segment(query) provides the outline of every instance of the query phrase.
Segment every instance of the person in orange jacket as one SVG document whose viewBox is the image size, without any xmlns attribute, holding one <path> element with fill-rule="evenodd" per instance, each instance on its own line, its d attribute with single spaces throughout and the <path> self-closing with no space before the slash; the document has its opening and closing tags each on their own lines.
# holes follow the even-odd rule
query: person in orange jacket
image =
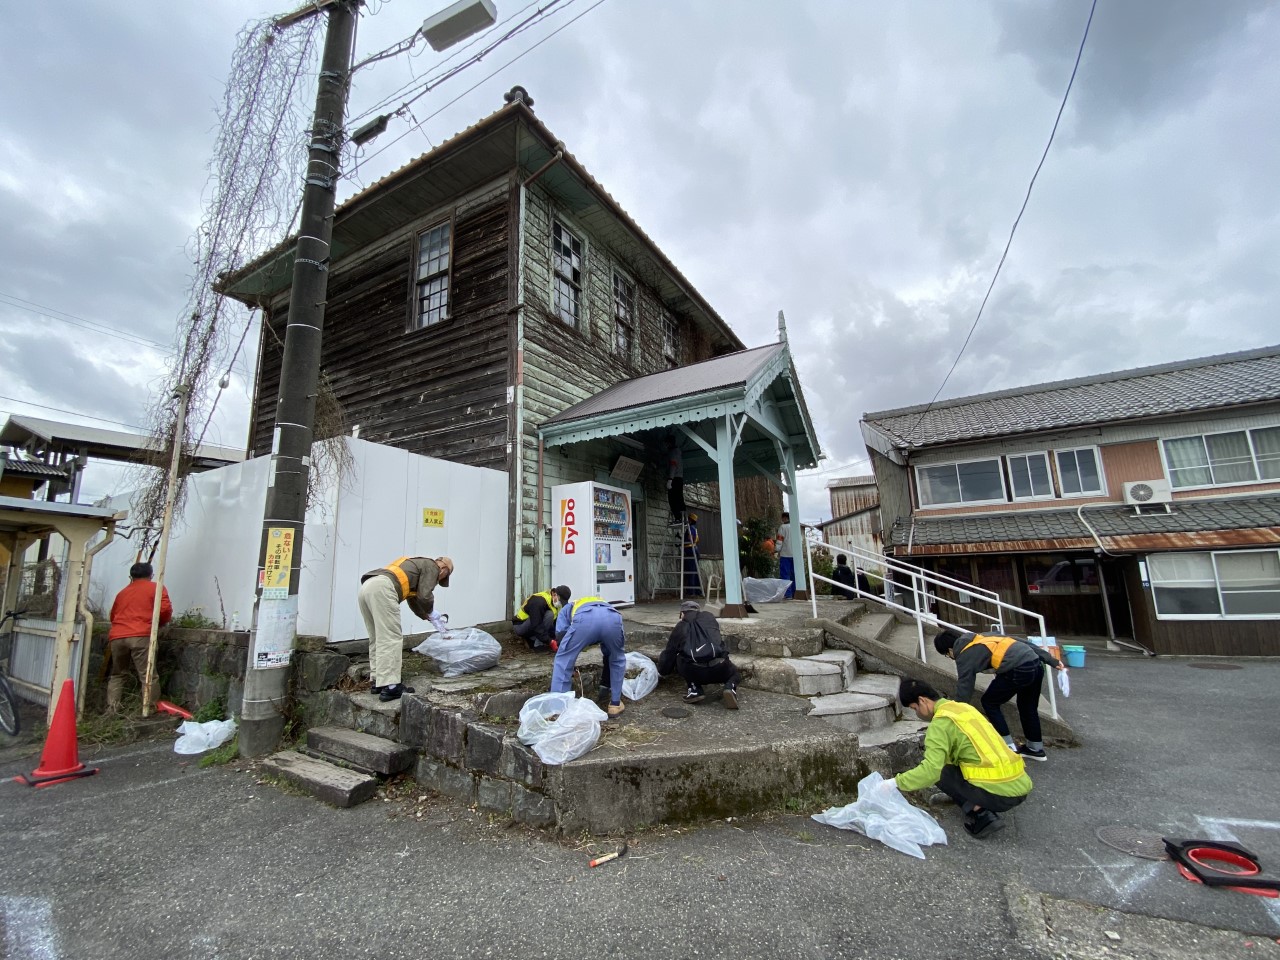
<svg viewBox="0 0 1280 960">
<path fill-rule="evenodd" d="M 125 676 L 131 664 L 138 675 L 140 683 L 145 683 L 149 642 L 156 587 L 152 579 L 153 569 L 151 564 L 139 561 L 130 568 L 130 584 L 120 591 L 113 603 L 110 615 L 110 628 L 106 655 L 110 662 L 110 673 L 107 686 L 107 712 L 118 712 L 121 708 Z M 162 588 L 159 624 L 164 625 L 172 619 L 173 609 L 167 589 Z M 159 682 L 153 678 L 151 701 L 155 702 L 159 695 Z"/>
</svg>

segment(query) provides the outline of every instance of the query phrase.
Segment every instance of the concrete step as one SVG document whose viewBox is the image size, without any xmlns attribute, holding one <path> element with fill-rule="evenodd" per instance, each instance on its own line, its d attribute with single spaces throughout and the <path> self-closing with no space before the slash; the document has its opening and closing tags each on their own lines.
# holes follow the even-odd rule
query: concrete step
<svg viewBox="0 0 1280 960">
<path fill-rule="evenodd" d="M 874 694 L 840 692 L 833 695 L 809 698 L 812 706 L 808 716 L 819 718 L 842 729 L 859 734 L 892 724 L 895 718 L 893 703 L 883 696 Z"/>
<path fill-rule="evenodd" d="M 324 802 L 343 808 L 351 807 L 370 799 L 376 792 L 379 782 L 378 777 L 360 773 L 292 751 L 284 751 L 262 760 L 262 768 L 268 773 L 277 776 L 299 787 Z"/>
<path fill-rule="evenodd" d="M 361 732 L 337 727 L 318 727 L 308 730 L 307 745 L 314 752 L 344 761 L 362 769 L 388 776 L 407 770 L 413 763 L 416 754 L 413 749 L 384 738 Z"/>
<path fill-rule="evenodd" d="M 900 678 L 895 675 L 865 672 L 858 675 L 845 688 L 850 692 L 878 695 L 887 698 L 894 706 L 895 718 L 902 717 L 902 708 L 898 705 L 897 700 Z"/>
<path fill-rule="evenodd" d="M 914 719 L 898 721 L 878 729 L 859 734 L 859 758 L 868 771 L 875 771 L 888 778 L 912 768 L 923 759 L 923 742 L 927 723 Z"/>
<path fill-rule="evenodd" d="M 847 624 L 847 628 L 856 638 L 876 642 L 887 642 L 886 636 L 899 625 L 891 613 L 871 611 Z M 826 645 L 831 648 L 844 649 L 854 649 L 845 638 L 828 634 L 826 638 Z"/>
<path fill-rule="evenodd" d="M 741 685 L 745 687 L 793 696 L 811 697 L 841 693 L 844 688 L 844 670 L 839 662 L 809 658 L 781 658 L 734 655 L 733 660 L 741 672 Z"/>
</svg>

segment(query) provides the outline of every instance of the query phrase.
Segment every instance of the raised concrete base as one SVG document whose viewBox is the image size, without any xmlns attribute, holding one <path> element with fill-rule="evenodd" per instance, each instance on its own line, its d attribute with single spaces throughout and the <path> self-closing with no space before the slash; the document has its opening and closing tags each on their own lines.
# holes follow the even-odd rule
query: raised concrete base
<svg viewBox="0 0 1280 960">
<path fill-rule="evenodd" d="M 810 699 L 813 706 L 809 716 L 819 718 L 842 729 L 859 734 L 891 724 L 895 719 L 895 711 L 892 703 L 880 695 L 846 692 Z"/>
</svg>

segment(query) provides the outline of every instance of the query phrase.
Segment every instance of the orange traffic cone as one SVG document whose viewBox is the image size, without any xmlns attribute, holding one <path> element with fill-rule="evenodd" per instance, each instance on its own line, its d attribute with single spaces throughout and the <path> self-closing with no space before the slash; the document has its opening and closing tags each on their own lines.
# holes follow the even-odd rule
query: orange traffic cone
<svg viewBox="0 0 1280 960">
<path fill-rule="evenodd" d="M 79 761 L 76 725 L 76 711 L 72 679 L 66 679 L 63 685 L 42 754 L 40 765 L 29 775 L 18 775 L 14 779 L 29 786 L 43 787 L 69 780 L 96 774 L 99 768 L 88 768 Z"/>
</svg>

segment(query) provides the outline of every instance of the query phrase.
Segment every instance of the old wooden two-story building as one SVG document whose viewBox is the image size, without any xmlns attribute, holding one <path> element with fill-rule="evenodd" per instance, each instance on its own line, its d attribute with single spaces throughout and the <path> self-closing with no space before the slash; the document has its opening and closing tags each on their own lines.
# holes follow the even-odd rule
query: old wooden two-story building
<svg viewBox="0 0 1280 960">
<path fill-rule="evenodd" d="M 519 86 L 506 95 L 508 105 L 349 199 L 335 213 L 321 364 L 353 434 L 425 455 L 509 472 L 510 553 L 492 560 L 509 568 L 513 599 L 548 586 L 549 490 L 553 484 L 590 479 L 628 487 L 636 504 L 637 596 L 648 595 L 657 541 L 668 539 L 664 441 L 672 431 L 684 449 L 690 482 L 721 479 L 704 453 L 715 446 L 716 419 L 742 415 L 732 443 L 762 448 L 735 468 L 744 475 L 763 467 L 786 483 L 787 470 L 813 465 L 819 455 L 785 340 L 764 354 L 753 354 L 659 248 L 535 115 L 528 94 Z M 221 282 L 220 290 L 265 312 L 250 438 L 251 455 L 270 454 L 294 253 L 289 241 Z M 648 379 L 621 404 L 582 405 L 614 385 L 679 370 L 680 377 Z M 722 392 L 697 409 L 656 409 L 668 400 L 712 387 Z M 646 467 L 635 480 L 617 481 L 615 466 L 622 455 Z M 592 422 L 591 409 L 609 407 L 609 425 Z M 555 438 L 543 437 L 542 427 L 559 414 Z M 715 489 L 703 488 L 699 499 L 715 505 Z M 760 440 L 760 421 L 771 432 Z"/>
<path fill-rule="evenodd" d="M 1050 634 L 1127 636 L 1158 653 L 1280 655 L 1280 346 L 995 392 L 927 405 L 864 414 L 862 432 L 872 456 L 882 504 L 886 552 L 999 593 L 1004 600 L 1044 615 Z"/>
</svg>

